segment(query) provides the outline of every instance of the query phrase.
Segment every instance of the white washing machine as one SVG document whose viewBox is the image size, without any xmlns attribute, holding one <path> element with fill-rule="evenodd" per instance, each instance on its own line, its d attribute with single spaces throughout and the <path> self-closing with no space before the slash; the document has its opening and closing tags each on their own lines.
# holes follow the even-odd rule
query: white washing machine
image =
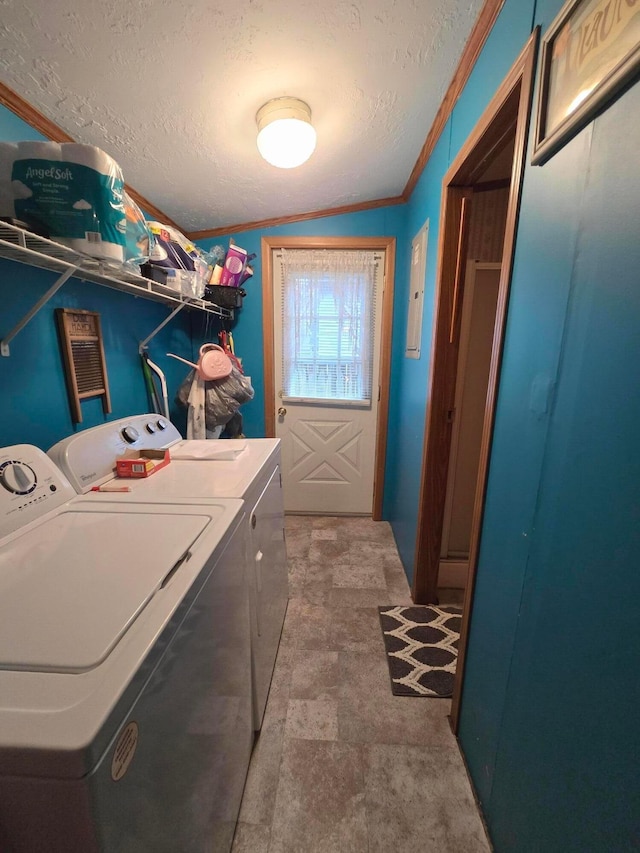
<svg viewBox="0 0 640 853">
<path fill-rule="evenodd" d="M 245 501 L 248 552 L 247 556 L 251 606 L 254 727 L 258 731 L 262 722 L 288 601 L 288 584 L 280 460 L 280 439 L 251 439 L 208 441 L 185 441 L 171 422 L 156 415 L 135 415 L 74 434 L 51 448 L 49 454 L 77 490 L 98 502 L 116 497 L 123 503 L 144 501 L 173 502 L 196 502 L 229 497 Z M 115 495 L 90 490 L 113 479 L 115 458 L 129 449 L 156 449 L 169 447 L 172 458 L 170 464 L 146 479 L 126 481 L 132 492 Z"/>
<path fill-rule="evenodd" d="M 249 605 L 243 570 L 246 544 L 242 501 L 221 499 L 202 505 L 125 504 L 115 500 L 97 502 L 77 494 L 49 458 L 34 446 L 21 445 L 0 449 L 0 850 L 52 853 L 222 851 L 230 850 L 253 741 Z"/>
</svg>

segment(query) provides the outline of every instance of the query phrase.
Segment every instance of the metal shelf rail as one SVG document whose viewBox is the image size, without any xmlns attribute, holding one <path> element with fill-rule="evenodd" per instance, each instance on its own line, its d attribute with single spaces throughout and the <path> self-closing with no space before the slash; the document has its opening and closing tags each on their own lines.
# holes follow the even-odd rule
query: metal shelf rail
<svg viewBox="0 0 640 853">
<path fill-rule="evenodd" d="M 0 222 L 0 257 L 59 273 L 58 279 L 22 319 L 0 341 L 0 355 L 10 356 L 10 342 L 71 276 L 139 297 L 163 303 L 171 307 L 171 315 L 142 343 L 147 344 L 154 334 L 158 331 L 183 308 L 195 309 L 223 319 L 232 319 L 234 315 L 231 309 L 222 308 L 199 298 L 185 296 L 166 286 L 108 262 L 89 257 L 60 244 L 9 224 Z"/>
</svg>

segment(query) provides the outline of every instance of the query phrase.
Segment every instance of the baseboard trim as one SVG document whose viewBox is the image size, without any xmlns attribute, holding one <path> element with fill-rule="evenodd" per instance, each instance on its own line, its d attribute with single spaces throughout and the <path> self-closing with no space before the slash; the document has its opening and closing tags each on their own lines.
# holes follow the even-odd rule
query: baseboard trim
<svg viewBox="0 0 640 853">
<path fill-rule="evenodd" d="M 445 588 L 450 588 L 465 589 L 467 580 L 469 566 L 468 561 L 456 560 L 441 560 L 439 564 L 438 583 L 438 587 Z"/>
</svg>

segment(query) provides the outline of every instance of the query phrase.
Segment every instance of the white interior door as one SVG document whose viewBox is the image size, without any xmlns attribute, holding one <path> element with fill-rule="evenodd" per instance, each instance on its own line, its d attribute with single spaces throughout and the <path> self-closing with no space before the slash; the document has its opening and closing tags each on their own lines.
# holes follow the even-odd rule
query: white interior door
<svg viewBox="0 0 640 853">
<path fill-rule="evenodd" d="M 328 283 L 317 276 L 314 285 L 305 289 L 303 297 L 296 297 L 296 311 L 286 297 L 288 285 L 284 279 L 289 260 L 283 265 L 283 250 L 273 250 L 274 315 L 275 433 L 282 441 L 282 468 L 285 511 L 315 514 L 372 514 L 381 340 L 381 311 L 384 280 L 384 252 L 366 252 L 373 271 L 370 285 L 361 289 L 362 299 L 351 299 L 349 305 L 341 304 L 340 280 Z M 327 250 L 323 253 L 344 255 L 348 250 Z M 293 357 L 290 344 L 293 335 L 296 343 Z M 286 250 L 288 260 L 293 253 L 307 250 Z M 355 328 L 356 324 L 364 333 L 365 341 Z"/>
</svg>

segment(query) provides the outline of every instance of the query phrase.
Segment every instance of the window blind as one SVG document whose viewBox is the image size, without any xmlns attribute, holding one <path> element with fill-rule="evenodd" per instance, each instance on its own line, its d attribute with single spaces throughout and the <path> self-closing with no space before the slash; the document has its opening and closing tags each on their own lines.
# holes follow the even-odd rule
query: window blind
<svg viewBox="0 0 640 853">
<path fill-rule="evenodd" d="M 344 400 L 365 403 L 371 402 L 373 374 L 373 357 L 375 318 L 375 281 L 379 257 L 373 252 L 354 250 L 283 250 L 281 256 L 282 332 L 283 336 L 282 361 L 283 395 L 288 398 Z"/>
</svg>

